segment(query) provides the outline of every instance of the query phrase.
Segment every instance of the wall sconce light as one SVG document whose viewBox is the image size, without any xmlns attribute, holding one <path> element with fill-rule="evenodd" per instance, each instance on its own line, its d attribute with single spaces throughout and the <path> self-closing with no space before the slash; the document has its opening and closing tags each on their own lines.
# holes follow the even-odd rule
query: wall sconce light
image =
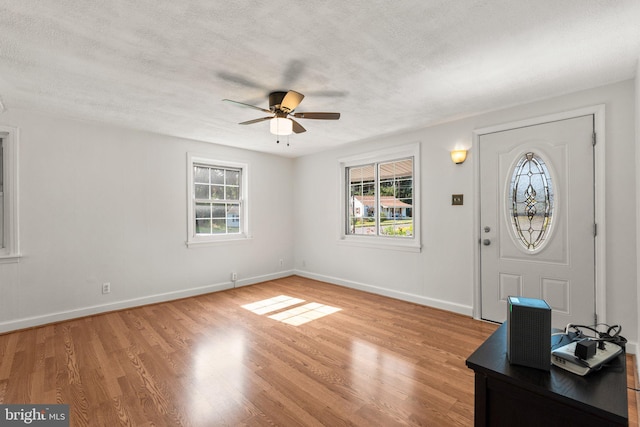
<svg viewBox="0 0 640 427">
<path fill-rule="evenodd" d="M 467 154 L 467 150 L 461 149 L 457 150 L 454 150 L 450 152 L 452 161 L 456 164 L 462 164 L 466 159 Z"/>
</svg>

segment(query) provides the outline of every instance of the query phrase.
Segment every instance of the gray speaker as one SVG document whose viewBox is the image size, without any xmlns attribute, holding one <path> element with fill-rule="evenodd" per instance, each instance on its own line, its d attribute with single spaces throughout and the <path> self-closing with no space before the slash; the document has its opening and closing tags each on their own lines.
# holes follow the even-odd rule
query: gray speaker
<svg viewBox="0 0 640 427">
<path fill-rule="evenodd" d="M 531 298 L 510 296 L 507 301 L 507 356 L 510 363 L 549 371 L 551 364 L 551 308 L 544 300 Z"/>
</svg>

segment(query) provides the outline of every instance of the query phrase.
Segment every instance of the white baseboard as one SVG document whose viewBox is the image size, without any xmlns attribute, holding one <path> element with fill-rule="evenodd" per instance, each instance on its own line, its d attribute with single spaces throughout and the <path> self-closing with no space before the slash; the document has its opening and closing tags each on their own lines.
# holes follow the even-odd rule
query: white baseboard
<svg viewBox="0 0 640 427">
<path fill-rule="evenodd" d="M 295 270 L 293 274 L 312 279 L 346 287 L 373 293 L 423 305 L 437 308 L 473 317 L 473 307 L 430 298 L 424 297 L 417 295 L 369 285 L 361 283 L 313 273 L 301 270 Z M 625 347 L 626 353 L 638 355 L 638 343 L 633 341 L 628 341 Z M 636 357 L 637 372 L 640 372 L 640 357 Z"/>
<path fill-rule="evenodd" d="M 347 287 L 410 302 L 422 305 L 436 308 L 472 317 L 473 315 L 473 307 L 459 304 L 437 299 L 429 298 L 418 295 L 370 285 L 329 276 L 312 273 L 301 270 L 295 270 L 294 274 L 304 277 L 316 280 Z"/>
<path fill-rule="evenodd" d="M 185 298 L 234 288 L 233 282 L 224 282 L 204 286 L 142 297 L 85 307 L 64 311 L 17 319 L 0 323 L 0 333 L 4 333 L 82 317 L 135 307 Z M 245 286 L 289 276 L 296 273 L 292 271 L 283 271 L 281 272 L 248 278 L 236 281 L 235 287 Z"/>
<path fill-rule="evenodd" d="M 230 281 L 216 284 L 136 298 L 58 312 L 12 320 L 0 323 L 0 333 L 4 333 L 82 317 L 140 306 L 185 298 L 234 288 L 234 284 Z M 445 310 L 473 317 L 473 307 L 393 290 L 329 276 L 312 273 L 301 270 L 288 270 L 281 272 L 247 278 L 236 281 L 235 287 L 245 286 L 295 275 L 346 287 Z M 627 353 L 637 354 L 638 342 L 628 342 L 626 346 Z M 640 357 L 636 360 L 640 373 Z"/>
</svg>

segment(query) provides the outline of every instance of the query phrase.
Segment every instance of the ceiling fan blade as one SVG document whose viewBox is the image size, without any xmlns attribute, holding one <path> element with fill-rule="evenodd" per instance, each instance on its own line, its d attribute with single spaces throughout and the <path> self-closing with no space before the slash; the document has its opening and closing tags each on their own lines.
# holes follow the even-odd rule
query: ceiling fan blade
<svg viewBox="0 0 640 427">
<path fill-rule="evenodd" d="M 333 120 L 338 120 L 340 117 L 340 113 L 320 112 L 302 112 L 298 113 L 294 113 L 293 116 L 297 118 L 310 119 Z"/>
<path fill-rule="evenodd" d="M 243 125 L 247 125 L 264 121 L 269 120 L 273 118 L 273 116 L 268 116 L 270 117 L 265 117 L 257 119 L 255 119 L 239 123 L 239 124 Z"/>
<path fill-rule="evenodd" d="M 244 103 L 241 102 L 228 99 L 224 99 L 221 101 L 228 102 L 241 106 L 258 110 L 263 112 L 270 113 L 271 113 L 271 111 L 267 109 Z"/>
<path fill-rule="evenodd" d="M 290 118 L 289 118 L 291 121 L 293 125 L 293 132 L 297 134 L 300 133 L 306 132 L 306 130 L 304 127 L 294 120 Z"/>
<path fill-rule="evenodd" d="M 305 96 L 295 91 L 289 90 L 282 100 L 280 108 L 282 111 L 289 112 L 293 111 L 300 103 Z"/>
</svg>

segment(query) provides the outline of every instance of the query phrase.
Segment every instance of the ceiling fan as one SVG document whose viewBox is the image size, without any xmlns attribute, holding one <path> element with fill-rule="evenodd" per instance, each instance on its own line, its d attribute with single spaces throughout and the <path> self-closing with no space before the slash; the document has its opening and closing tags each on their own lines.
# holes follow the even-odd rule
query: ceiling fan
<svg viewBox="0 0 640 427">
<path fill-rule="evenodd" d="M 227 99 L 223 99 L 223 101 L 258 110 L 269 114 L 269 116 L 238 123 L 242 125 L 247 125 L 270 120 L 270 130 L 272 134 L 279 135 L 288 135 L 293 132 L 297 134 L 307 130 L 293 118 L 301 119 L 339 120 L 341 113 L 323 112 L 294 112 L 304 97 L 304 95 L 295 91 L 291 90 L 287 92 L 279 91 L 269 93 L 269 109 L 267 109 L 244 103 Z"/>
</svg>

